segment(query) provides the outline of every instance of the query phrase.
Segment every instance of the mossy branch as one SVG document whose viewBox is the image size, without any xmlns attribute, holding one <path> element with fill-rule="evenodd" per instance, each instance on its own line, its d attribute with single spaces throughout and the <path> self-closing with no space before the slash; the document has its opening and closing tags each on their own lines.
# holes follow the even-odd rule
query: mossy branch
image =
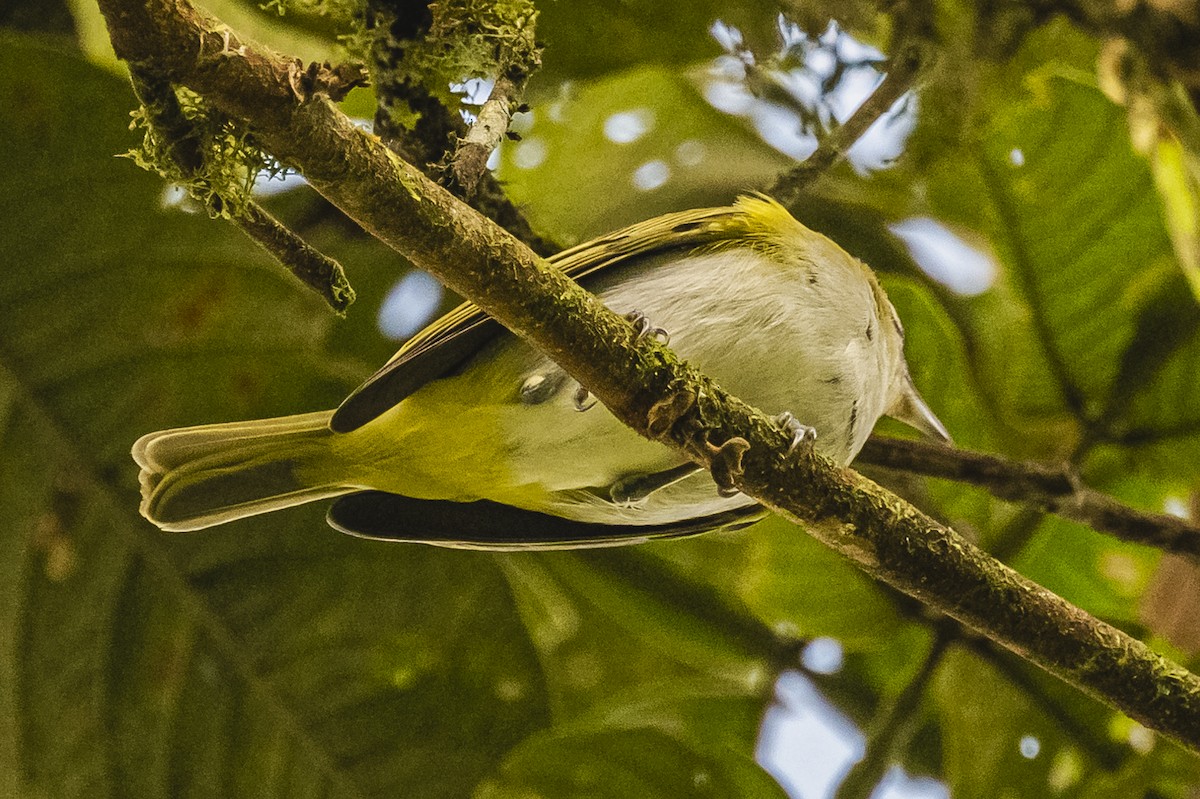
<svg viewBox="0 0 1200 799">
<path fill-rule="evenodd" d="M 181 186 L 214 217 L 230 221 L 275 258 L 307 286 L 319 294 L 340 315 L 354 300 L 355 294 L 340 263 L 313 248 L 249 196 L 258 169 L 271 163 L 233 122 L 194 99 L 186 110 L 174 86 L 146 68 L 132 67 L 131 75 L 134 91 L 142 107 L 135 115 L 135 124 L 142 124 L 146 130 L 141 148 L 128 154 L 136 163 Z"/>
<path fill-rule="evenodd" d="M 480 72 L 493 78 L 493 89 L 467 132 L 457 143 L 448 168 L 453 184 L 469 198 L 474 196 L 481 178 L 486 173 L 488 160 L 505 136 L 513 114 L 520 106 L 526 82 L 541 64 L 541 49 L 534 36 L 537 13 L 531 0 L 466 0 L 461 15 L 453 22 L 453 30 L 484 30 L 489 36 L 466 36 L 466 45 L 480 61 Z M 439 3 L 434 29 L 447 8 L 453 7 L 453 3 Z"/>
<path fill-rule="evenodd" d="M 481 217 L 352 123 L 323 96 L 297 97 L 289 82 L 289 60 L 264 49 L 245 47 L 237 57 L 213 58 L 223 48 L 218 23 L 181 0 L 100 0 L 117 55 L 135 64 L 152 64 L 161 74 L 196 91 L 226 113 L 251 123 L 264 146 L 284 163 L 300 169 L 314 187 L 371 233 L 444 281 L 562 365 L 632 429 L 671 446 L 705 467 L 719 462 L 732 485 L 800 525 L 873 576 L 960 621 L 1148 726 L 1200 752 L 1200 678 L 1001 564 L 951 530 L 870 481 L 819 456 L 788 457 L 790 437 L 763 414 L 732 397 L 649 336 L 638 339 L 629 324 L 489 220 Z"/>
<path fill-rule="evenodd" d="M 375 132 L 400 156 L 466 200 L 470 206 L 497 223 L 540 255 L 548 255 L 560 249 L 535 232 L 486 165 L 489 155 L 506 131 L 525 81 L 540 62 L 540 50 L 533 40 L 534 8 L 529 0 L 498 1 L 489 13 L 489 0 L 466 0 L 436 4 L 436 11 L 427 0 L 366 0 L 365 31 L 378 105 L 375 117 Z M 496 78 L 507 76 L 507 85 L 498 85 L 470 128 L 448 103 L 458 104 L 458 99 L 429 88 L 430 71 L 442 86 L 467 74 Z M 471 30 L 507 28 L 509 33 L 474 37 Z M 489 20 L 473 23 L 481 14 Z"/>
</svg>

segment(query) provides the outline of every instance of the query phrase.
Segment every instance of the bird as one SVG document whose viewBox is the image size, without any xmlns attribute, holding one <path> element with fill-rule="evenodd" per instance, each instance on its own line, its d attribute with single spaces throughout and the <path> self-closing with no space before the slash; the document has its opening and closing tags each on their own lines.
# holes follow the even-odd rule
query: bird
<svg viewBox="0 0 1200 799">
<path fill-rule="evenodd" d="M 337 530 L 366 538 L 492 550 L 559 549 L 619 545 L 749 526 L 767 513 L 755 500 L 740 493 L 720 492 L 709 474 L 663 443 L 644 439 L 615 418 L 557 364 L 467 302 L 421 330 L 335 409 L 278 418 L 169 429 L 143 435 L 131 450 L 140 471 L 141 514 L 164 531 L 192 531 L 313 501 L 334 499 L 326 519 Z M 873 270 L 764 195 L 747 195 L 727 206 L 668 213 L 562 251 L 548 259 L 615 311 L 628 315 L 641 335 L 668 337 L 673 350 L 733 394 L 760 408 L 777 411 L 797 439 L 842 466 L 852 462 L 881 416 L 888 415 L 930 437 L 949 442 L 949 433 L 915 388 L 903 353 L 904 329 Z"/>
</svg>

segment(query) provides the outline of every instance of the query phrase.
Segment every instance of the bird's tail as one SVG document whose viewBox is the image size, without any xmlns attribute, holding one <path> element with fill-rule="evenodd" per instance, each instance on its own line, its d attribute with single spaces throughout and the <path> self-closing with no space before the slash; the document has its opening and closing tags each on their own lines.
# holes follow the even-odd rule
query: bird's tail
<svg viewBox="0 0 1200 799">
<path fill-rule="evenodd" d="M 191 531 L 253 515 L 342 494 L 354 488 L 340 483 L 330 445 L 333 434 L 328 427 L 331 411 L 271 419 L 173 429 L 145 435 L 134 444 L 132 454 L 141 469 L 142 515 L 166 531 Z"/>
</svg>

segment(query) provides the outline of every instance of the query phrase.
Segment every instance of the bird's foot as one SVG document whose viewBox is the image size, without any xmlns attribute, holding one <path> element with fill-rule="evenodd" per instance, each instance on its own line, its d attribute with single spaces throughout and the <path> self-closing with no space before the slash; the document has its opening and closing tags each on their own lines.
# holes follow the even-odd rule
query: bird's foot
<svg viewBox="0 0 1200 799">
<path fill-rule="evenodd" d="M 573 403 L 576 411 L 583 412 L 589 410 L 596 405 L 598 400 L 584 387 L 580 384 L 573 395 Z"/>
<path fill-rule="evenodd" d="M 625 314 L 625 318 L 630 322 L 635 331 L 635 341 L 639 341 L 649 335 L 653 336 L 661 343 L 665 345 L 670 342 L 670 335 L 666 330 L 653 324 L 644 313 L 636 310 Z"/>
<path fill-rule="evenodd" d="M 792 413 L 785 411 L 774 418 L 774 422 L 793 437 L 786 454 L 788 458 L 794 457 L 802 448 L 806 452 L 811 451 L 817 436 L 815 428 L 805 425 L 795 418 Z"/>
<path fill-rule="evenodd" d="M 664 329 L 653 325 L 644 313 L 638 311 L 632 311 L 624 316 L 634 326 L 635 335 L 634 340 L 639 341 L 647 336 L 654 336 L 661 344 L 668 344 L 670 339 L 669 333 Z M 589 410 L 596 405 L 597 401 L 581 384 L 573 395 L 573 402 L 576 410 L 582 412 Z"/>
</svg>

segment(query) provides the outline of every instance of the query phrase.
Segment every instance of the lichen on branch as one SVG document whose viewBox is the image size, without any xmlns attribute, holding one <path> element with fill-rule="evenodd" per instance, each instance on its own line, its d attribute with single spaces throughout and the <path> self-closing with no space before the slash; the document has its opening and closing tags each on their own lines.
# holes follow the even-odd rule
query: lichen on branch
<svg viewBox="0 0 1200 799">
<path fill-rule="evenodd" d="M 427 34 L 406 48 L 403 69 L 414 79 L 423 81 L 431 91 L 446 93 L 444 99 L 455 97 L 447 87 L 472 78 L 492 80 L 502 75 L 519 84 L 527 79 L 540 64 L 541 49 L 533 37 L 537 13 L 531 0 L 443 0 L 431 5 L 431 21 Z"/>
<path fill-rule="evenodd" d="M 189 90 L 178 88 L 145 68 L 133 67 L 130 76 L 141 107 L 133 112 L 131 128 L 144 130 L 141 145 L 124 154 L 144 169 L 158 173 L 170 183 L 181 187 L 213 217 L 228 220 L 275 257 L 290 272 L 323 297 L 336 312 L 343 313 L 356 297 L 339 262 L 314 249 L 251 198 L 254 182 L 261 173 L 277 178 L 286 171 L 278 161 L 254 142 L 248 130 Z"/>
<path fill-rule="evenodd" d="M 214 218 L 229 220 L 244 216 L 256 178 L 261 172 L 272 178 L 282 176 L 286 171 L 275 158 L 258 146 L 247 129 L 188 89 L 179 89 L 141 74 L 135 74 L 135 89 L 142 104 L 131 113 L 131 129 L 143 133 L 140 144 L 123 155 L 144 169 L 158 174 L 168 182 L 181 188 Z"/>
<path fill-rule="evenodd" d="M 421 14 L 411 4 L 392 0 L 371 0 L 364 11 L 372 64 L 379 91 L 380 110 L 376 125 L 385 139 L 398 139 L 417 161 L 435 165 L 442 182 L 467 197 L 473 196 L 486 171 L 487 160 L 506 134 L 512 115 L 518 110 L 526 81 L 540 65 L 541 49 L 534 36 L 537 12 L 530 0 L 443 0 L 437 3 L 419 3 Z M 490 97 L 474 112 L 464 102 L 466 87 L 472 79 L 491 83 Z M 463 124 L 457 113 L 475 117 L 469 127 Z"/>
<path fill-rule="evenodd" d="M 459 111 L 466 83 L 472 79 L 492 81 L 504 76 L 520 86 L 540 64 L 540 48 L 533 38 L 536 13 L 531 0 L 445 0 L 435 3 L 415 3 L 402 0 L 369 0 L 364 15 L 374 78 L 386 102 L 383 109 L 395 125 L 413 131 L 427 114 L 427 97 L 454 111 Z M 442 143 L 430 142 L 434 149 L 449 150 L 456 131 L 446 130 L 447 137 Z"/>
<path fill-rule="evenodd" d="M 540 51 L 534 39 L 535 12 L 529 0 L 489 3 L 478 0 L 431 3 L 426 0 L 367 0 L 360 16 L 362 27 L 355 45 L 370 64 L 377 102 L 373 131 L 397 154 L 466 200 L 471 206 L 506 229 L 540 255 L 548 255 L 560 249 L 535 232 L 486 166 L 489 156 L 504 135 L 523 94 L 524 81 L 540 63 Z M 464 86 L 471 77 L 494 80 L 492 93 L 469 127 L 464 118 L 463 96 L 449 87 Z M 482 21 L 468 22 L 476 12 Z"/>
</svg>

